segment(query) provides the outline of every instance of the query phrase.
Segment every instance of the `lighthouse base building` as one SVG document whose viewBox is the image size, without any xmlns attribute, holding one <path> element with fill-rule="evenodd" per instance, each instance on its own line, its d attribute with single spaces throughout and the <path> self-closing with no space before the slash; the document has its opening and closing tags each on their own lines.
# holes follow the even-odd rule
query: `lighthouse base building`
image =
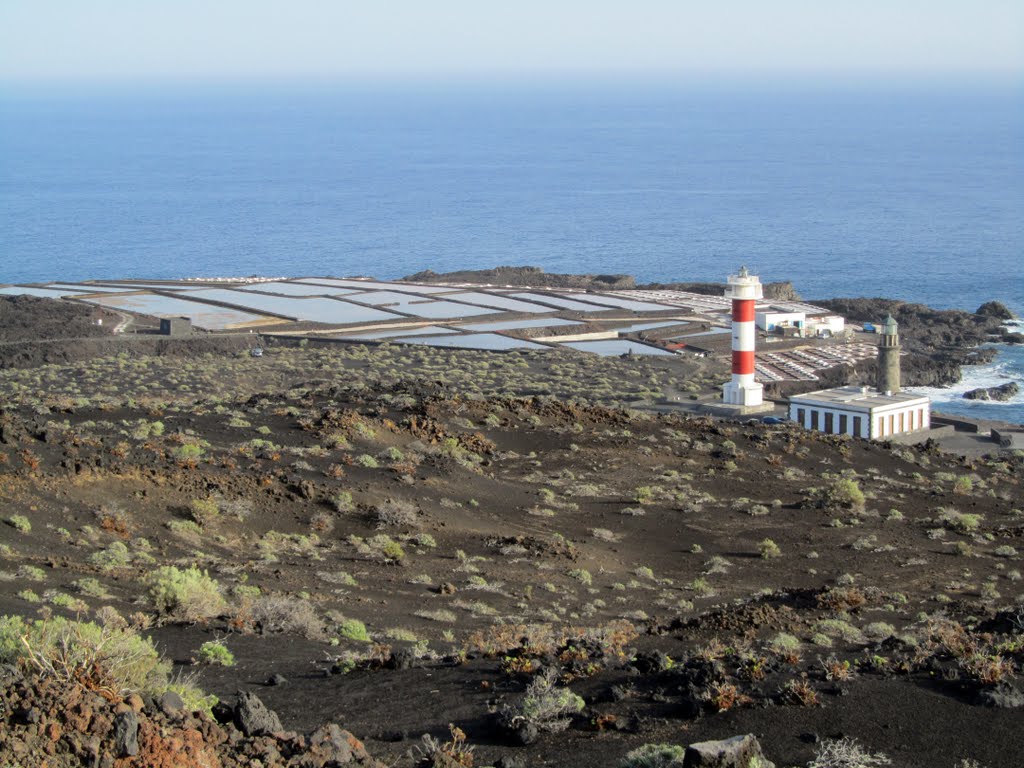
<svg viewBox="0 0 1024 768">
<path fill-rule="evenodd" d="M 888 439 L 894 436 L 928 430 L 930 426 L 930 401 L 928 397 L 905 392 L 889 393 L 863 387 L 847 386 L 813 392 L 791 397 L 789 404 L 789 418 L 807 429 L 830 434 L 847 435 L 869 439 Z"/>
<path fill-rule="evenodd" d="M 926 396 L 918 395 L 900 390 L 900 346 L 897 322 L 890 314 L 882 327 L 882 334 L 878 349 L 877 388 L 849 386 L 817 391 L 791 397 L 789 405 L 789 418 L 807 429 L 831 434 L 848 435 L 869 439 L 892 439 L 906 435 L 913 439 L 913 434 L 930 430 L 930 399 Z"/>
</svg>

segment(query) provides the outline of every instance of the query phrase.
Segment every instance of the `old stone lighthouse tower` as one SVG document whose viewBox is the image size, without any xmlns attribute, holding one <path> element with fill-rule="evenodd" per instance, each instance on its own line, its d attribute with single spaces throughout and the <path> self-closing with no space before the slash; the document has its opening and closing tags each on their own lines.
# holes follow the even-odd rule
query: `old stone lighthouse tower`
<svg viewBox="0 0 1024 768">
<path fill-rule="evenodd" d="M 900 346 L 897 323 L 890 313 L 882 325 L 877 357 L 877 369 L 876 388 L 880 394 L 894 394 L 900 392 Z"/>
</svg>

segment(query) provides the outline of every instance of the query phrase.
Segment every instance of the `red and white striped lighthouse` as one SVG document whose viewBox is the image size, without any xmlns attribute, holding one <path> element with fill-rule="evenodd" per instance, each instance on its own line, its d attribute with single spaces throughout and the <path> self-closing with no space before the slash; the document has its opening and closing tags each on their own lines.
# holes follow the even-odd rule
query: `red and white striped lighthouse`
<svg viewBox="0 0 1024 768">
<path fill-rule="evenodd" d="M 750 275 L 746 267 L 741 267 L 737 274 L 727 276 L 728 287 L 725 296 L 732 299 L 732 374 L 730 382 L 723 386 L 723 400 L 725 404 L 749 407 L 763 405 L 763 386 L 754 380 L 755 368 L 755 311 L 756 301 L 762 298 L 762 289 L 758 276 Z"/>
</svg>

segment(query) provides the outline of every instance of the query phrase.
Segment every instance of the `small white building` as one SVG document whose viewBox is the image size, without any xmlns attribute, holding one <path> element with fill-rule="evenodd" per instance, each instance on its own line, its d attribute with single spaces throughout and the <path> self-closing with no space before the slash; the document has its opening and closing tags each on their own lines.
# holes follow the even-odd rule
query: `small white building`
<svg viewBox="0 0 1024 768">
<path fill-rule="evenodd" d="M 806 318 L 806 312 L 789 311 L 777 309 L 773 307 L 758 307 L 755 317 L 757 327 L 766 332 L 774 332 L 783 328 L 803 328 Z"/>
<path fill-rule="evenodd" d="M 845 329 L 845 318 L 837 315 L 822 315 L 808 317 L 805 322 L 806 334 L 810 336 L 837 336 L 843 333 Z"/>
<path fill-rule="evenodd" d="M 885 439 L 891 436 L 928 429 L 930 425 L 930 401 L 928 397 L 905 392 L 885 393 L 866 387 L 848 386 L 812 392 L 790 397 L 789 418 L 807 429 L 830 434 L 842 434 L 871 439 Z"/>
</svg>

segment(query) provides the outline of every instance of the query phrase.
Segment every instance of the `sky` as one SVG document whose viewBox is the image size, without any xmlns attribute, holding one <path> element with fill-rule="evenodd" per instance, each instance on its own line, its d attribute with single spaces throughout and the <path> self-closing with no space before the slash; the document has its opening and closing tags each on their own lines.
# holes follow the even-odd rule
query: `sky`
<svg viewBox="0 0 1024 768">
<path fill-rule="evenodd" d="M 40 81 L 327 77 L 352 79 L 622 76 L 709 77 L 879 76 L 923 78 L 990 76 L 1024 78 L 1024 2 L 1017 0 L 0 0 L 0 81 Z"/>
</svg>

